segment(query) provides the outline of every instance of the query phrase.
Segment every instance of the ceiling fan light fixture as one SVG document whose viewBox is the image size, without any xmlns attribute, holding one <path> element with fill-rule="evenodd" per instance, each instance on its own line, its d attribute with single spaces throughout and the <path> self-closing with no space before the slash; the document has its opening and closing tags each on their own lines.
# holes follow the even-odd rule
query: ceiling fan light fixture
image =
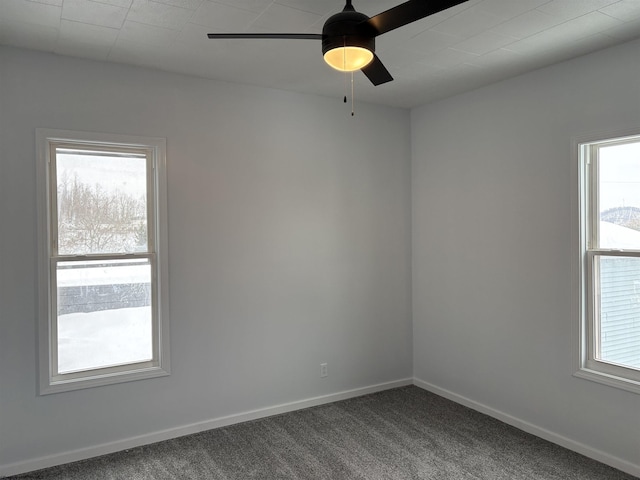
<svg viewBox="0 0 640 480">
<path fill-rule="evenodd" d="M 374 56 L 373 52 L 363 47 L 357 46 L 340 46 L 327 51 L 324 55 L 324 59 L 327 64 L 336 70 L 348 72 L 359 70 L 363 68 L 373 60 Z"/>
<path fill-rule="evenodd" d="M 352 4 L 352 0 L 347 0 L 344 9 L 328 18 L 323 25 L 322 34 L 312 33 L 209 33 L 207 38 L 238 39 L 302 39 L 321 40 L 324 59 L 328 65 L 339 71 L 351 72 L 359 70 L 376 86 L 392 81 L 393 77 L 375 54 L 375 41 L 378 36 L 429 16 L 466 2 L 470 0 L 406 0 L 400 4 L 372 17 L 356 11 Z"/>
</svg>

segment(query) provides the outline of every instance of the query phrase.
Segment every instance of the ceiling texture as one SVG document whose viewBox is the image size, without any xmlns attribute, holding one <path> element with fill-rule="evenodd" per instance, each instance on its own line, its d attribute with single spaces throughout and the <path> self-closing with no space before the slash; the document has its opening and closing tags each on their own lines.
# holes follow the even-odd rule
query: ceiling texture
<svg viewBox="0 0 640 480">
<path fill-rule="evenodd" d="M 343 9 L 344 0 L 0 0 L 0 44 L 104 61 L 142 66 L 214 79 L 332 97 L 341 101 L 350 81 L 350 75 L 333 70 L 323 62 L 320 40 L 209 40 L 206 33 L 248 32 L 321 33 L 325 19 Z M 376 53 L 396 80 L 374 87 L 360 71 L 354 74 L 355 100 L 400 107 L 413 107 L 542 67 L 640 37 L 640 0 L 470 0 L 465 3 L 387 33 L 376 39 Z M 355 9 L 371 17 L 398 4 L 403 0 L 354 0 Z"/>
</svg>

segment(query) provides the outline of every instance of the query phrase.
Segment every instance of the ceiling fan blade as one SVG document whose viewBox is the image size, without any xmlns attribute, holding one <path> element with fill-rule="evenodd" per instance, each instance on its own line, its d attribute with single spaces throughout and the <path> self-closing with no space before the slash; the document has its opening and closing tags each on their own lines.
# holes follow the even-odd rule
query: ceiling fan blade
<svg viewBox="0 0 640 480">
<path fill-rule="evenodd" d="M 377 56 L 374 53 L 374 58 L 368 65 L 361 69 L 365 75 L 375 86 L 383 84 L 393 80 L 393 78 L 389 72 Z"/>
<path fill-rule="evenodd" d="M 364 23 L 370 25 L 375 31 L 377 36 L 418 20 L 430 15 L 434 14 L 465 2 L 469 0 L 410 0 L 406 2 L 372 17 Z"/>
<path fill-rule="evenodd" d="M 292 33 L 210 33 L 206 35 L 211 39 L 301 39 L 322 40 L 322 34 Z"/>
</svg>

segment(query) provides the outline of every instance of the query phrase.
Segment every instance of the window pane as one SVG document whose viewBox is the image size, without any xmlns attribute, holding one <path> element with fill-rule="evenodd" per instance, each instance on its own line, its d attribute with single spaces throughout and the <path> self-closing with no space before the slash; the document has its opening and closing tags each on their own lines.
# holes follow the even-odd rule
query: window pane
<svg viewBox="0 0 640 480">
<path fill-rule="evenodd" d="M 640 249 L 640 142 L 630 144 L 603 146 L 599 147 L 599 210 L 600 220 L 599 243 L 600 248 L 625 249 Z"/>
<path fill-rule="evenodd" d="M 597 256 L 595 260 L 599 262 L 600 281 L 599 342 L 600 348 L 596 355 L 599 360 L 640 369 L 640 258 L 634 257 L 619 257 Z"/>
<path fill-rule="evenodd" d="M 147 214 L 146 157 L 142 155 L 56 148 L 56 160 L 58 224 L 58 252 L 62 255 L 79 255 L 86 254 L 147 251 Z"/>
<path fill-rule="evenodd" d="M 58 374 L 152 360 L 151 263 L 146 259 L 122 260 L 61 262 L 57 264 L 58 304 L 57 320 Z"/>
</svg>

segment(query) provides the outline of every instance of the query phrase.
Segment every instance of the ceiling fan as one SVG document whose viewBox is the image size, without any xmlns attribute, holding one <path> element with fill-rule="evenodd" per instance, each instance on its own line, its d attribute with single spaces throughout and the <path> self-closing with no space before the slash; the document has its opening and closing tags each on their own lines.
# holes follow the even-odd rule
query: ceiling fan
<svg viewBox="0 0 640 480">
<path fill-rule="evenodd" d="M 322 34 L 292 33 L 209 33 L 207 38 L 216 39 L 302 39 L 321 40 L 324 59 L 332 67 L 341 71 L 352 72 L 360 69 L 374 85 L 381 85 L 394 79 L 375 53 L 375 37 L 467 1 L 469 0 L 410 0 L 372 17 L 356 11 L 351 0 L 346 0 L 346 5 L 342 11 L 331 16 L 324 24 Z"/>
</svg>

